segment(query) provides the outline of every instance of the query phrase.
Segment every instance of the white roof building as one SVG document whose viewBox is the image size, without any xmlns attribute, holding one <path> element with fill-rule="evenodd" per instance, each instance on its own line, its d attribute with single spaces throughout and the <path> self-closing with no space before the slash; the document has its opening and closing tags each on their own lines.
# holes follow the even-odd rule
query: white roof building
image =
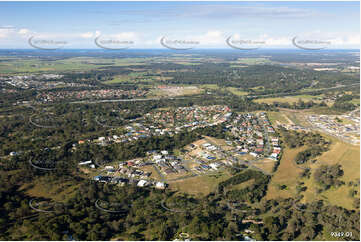
<svg viewBox="0 0 361 242">
<path fill-rule="evenodd" d="M 85 165 L 90 164 L 93 162 L 90 160 L 88 161 L 86 161 L 78 163 L 78 165 Z"/>
<path fill-rule="evenodd" d="M 165 189 L 165 183 L 161 182 L 157 182 L 156 184 L 156 188 L 161 189 Z"/>
<path fill-rule="evenodd" d="M 213 169 L 217 170 L 219 166 L 220 165 L 216 163 L 212 163 L 208 165 Z"/>
<path fill-rule="evenodd" d="M 145 180 L 140 180 L 137 185 L 138 187 L 142 187 L 146 186 L 148 182 Z"/>
</svg>

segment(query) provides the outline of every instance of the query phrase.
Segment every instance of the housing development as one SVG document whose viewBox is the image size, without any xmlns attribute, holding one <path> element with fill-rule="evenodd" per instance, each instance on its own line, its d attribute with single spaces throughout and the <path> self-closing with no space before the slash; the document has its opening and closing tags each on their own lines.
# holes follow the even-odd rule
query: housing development
<svg viewBox="0 0 361 242">
<path fill-rule="evenodd" d="M 146 121 L 154 124 L 146 128 L 139 119 L 135 124 L 126 124 L 125 129 L 129 132 L 122 136 L 100 137 L 90 142 L 104 146 L 111 143 L 128 142 L 152 136 L 167 135 L 171 136 L 183 130 L 193 130 L 197 128 L 224 124 L 223 132 L 228 134 L 225 141 L 219 142 L 208 137 L 201 139 L 186 146 L 184 151 L 180 152 L 176 156 L 172 150 L 148 150 L 145 158 L 118 162 L 113 165 L 100 165 L 105 161 L 90 161 L 80 162 L 79 167 L 86 165 L 93 169 L 97 169 L 100 173 L 93 178 L 97 181 L 123 184 L 128 183 L 135 183 L 142 187 L 149 185 L 154 185 L 158 188 L 165 189 L 167 185 L 166 180 L 181 180 L 200 175 L 206 175 L 212 172 L 247 164 L 253 167 L 252 162 L 268 162 L 278 161 L 282 149 L 279 145 L 279 139 L 268 119 L 265 112 L 234 115 L 227 106 L 198 106 L 189 108 L 179 108 L 175 110 L 150 113 L 145 114 Z M 267 174 L 268 172 L 256 167 L 255 168 Z M 86 144 L 83 140 L 77 144 Z M 154 179 L 155 175 L 159 175 L 159 179 Z M 152 170 L 154 174 L 148 170 Z"/>
<path fill-rule="evenodd" d="M 359 2 L 287 2 L 276 2 L 50 2 L 0 2 L 0 240 L 7 241 L 360 241 L 360 95 Z"/>
<path fill-rule="evenodd" d="M 310 123 L 316 127 L 330 134 L 345 140 L 351 143 L 356 144 L 360 143 L 359 137 L 360 131 L 360 111 L 359 109 L 346 114 L 339 117 L 338 116 L 324 115 L 310 115 L 308 118 Z M 346 122 L 341 120 L 342 117 Z"/>
</svg>

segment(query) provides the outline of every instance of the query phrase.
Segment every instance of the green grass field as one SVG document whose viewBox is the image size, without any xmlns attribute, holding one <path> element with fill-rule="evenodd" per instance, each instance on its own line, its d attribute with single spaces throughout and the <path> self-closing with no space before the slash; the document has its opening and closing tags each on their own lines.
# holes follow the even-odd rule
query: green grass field
<svg viewBox="0 0 361 242">
<path fill-rule="evenodd" d="M 230 176 L 229 174 L 225 172 L 219 172 L 211 175 L 200 175 L 195 177 L 189 178 L 183 180 L 172 182 L 170 182 L 170 189 L 198 196 L 204 196 L 209 194 L 210 193 L 215 191 L 219 183 L 231 177 Z"/>
<path fill-rule="evenodd" d="M 287 124 L 288 122 L 288 120 L 287 120 L 282 112 L 276 112 L 271 111 L 267 112 L 267 113 L 269 120 L 272 124 L 272 125 L 276 125 L 277 124 L 276 120 L 277 121 L 281 123 Z"/>
<path fill-rule="evenodd" d="M 215 89 L 213 90 L 219 89 L 218 85 L 214 84 L 202 84 L 204 85 L 199 85 L 200 88 L 209 89 Z"/>
<path fill-rule="evenodd" d="M 243 91 L 239 88 L 229 87 L 226 89 L 228 90 L 233 94 L 239 96 L 243 96 L 248 94 L 248 92 Z"/>
<path fill-rule="evenodd" d="M 305 102 L 311 101 L 311 100 L 316 103 L 320 103 L 322 101 L 318 98 L 320 98 L 320 96 L 302 95 L 298 95 L 296 96 L 290 96 L 280 97 L 266 98 L 256 99 L 255 102 L 260 103 L 264 103 L 271 104 L 277 102 L 289 103 L 290 104 L 296 103 L 300 100 L 304 101 Z"/>
<path fill-rule="evenodd" d="M 267 195 L 264 197 L 267 199 L 274 199 L 279 197 L 284 198 L 288 198 L 296 196 L 296 184 L 298 180 L 298 176 L 303 171 L 295 165 L 294 161 L 295 157 L 296 157 L 297 153 L 305 149 L 305 147 L 300 148 L 292 149 L 288 148 L 284 149 L 283 155 L 281 159 L 280 164 L 277 170 L 271 179 L 270 183 L 268 187 Z M 280 185 L 286 185 L 287 188 L 283 190 L 279 190 L 278 187 Z"/>
<path fill-rule="evenodd" d="M 360 147 L 358 146 L 348 144 L 330 136 L 326 137 L 332 141 L 332 144 L 330 150 L 321 155 L 317 160 L 319 161 L 314 164 L 309 165 L 313 171 L 323 164 L 331 165 L 337 163 L 341 165 L 344 172 L 342 179 L 346 184 L 352 180 L 354 182 L 360 179 Z M 353 199 L 347 195 L 350 189 L 347 185 L 344 185 L 336 189 L 332 188 L 320 194 L 325 197 L 331 204 L 341 206 L 352 210 L 352 203 Z M 315 181 L 312 175 L 310 179 L 305 180 L 305 184 L 308 188 L 304 193 L 304 200 L 305 202 L 314 200 L 321 195 L 316 194 L 316 189 L 318 186 Z"/>
<path fill-rule="evenodd" d="M 360 99 L 352 99 L 351 102 L 352 103 L 356 105 L 360 105 Z"/>
<path fill-rule="evenodd" d="M 269 159 L 265 159 L 261 161 L 254 164 L 257 167 L 267 172 L 272 173 L 273 168 L 275 164 L 275 161 Z"/>
<path fill-rule="evenodd" d="M 118 75 L 114 77 L 114 79 L 104 82 L 106 84 L 114 84 L 118 83 L 127 82 L 131 81 L 131 77 L 127 75 Z"/>
<path fill-rule="evenodd" d="M 316 158 L 317 162 L 313 164 L 310 162 L 302 166 L 311 168 L 311 174 L 310 178 L 300 178 L 299 175 L 302 171 L 294 162 L 295 155 L 307 147 L 296 148 L 296 149 L 285 148 L 279 167 L 275 174 L 274 174 L 268 187 L 266 199 L 271 199 L 279 197 L 284 198 L 294 197 L 297 194 L 296 189 L 297 183 L 300 181 L 304 182 L 307 190 L 301 193 L 304 197 L 302 202 L 307 203 L 321 199 L 328 203 L 349 209 L 353 209 L 352 205 L 353 199 L 348 194 L 351 189 L 352 188 L 346 185 L 351 181 L 355 183 L 359 180 L 360 174 L 360 147 L 358 146 L 348 144 L 328 135 L 323 135 L 328 139 L 332 141 L 332 144 L 329 151 Z M 324 164 L 331 165 L 336 163 L 341 164 L 344 174 L 341 179 L 347 184 L 337 188 L 332 188 L 319 194 L 315 192 L 320 187 L 316 182 L 313 175 L 317 168 Z M 278 189 L 279 185 L 287 185 L 286 189 L 282 190 Z"/>
<path fill-rule="evenodd" d="M 133 58 L 111 59 L 98 58 L 88 57 L 74 57 L 76 58 L 71 58 L 51 61 L 47 60 L 35 59 L 30 60 L 21 58 L 6 58 L 10 61 L 0 62 L 0 72 L 5 74 L 18 73 L 27 73 L 50 72 L 58 72 L 83 71 L 102 68 L 110 66 L 117 66 L 140 65 L 145 65 L 149 58 Z"/>
<path fill-rule="evenodd" d="M 226 91 L 230 92 L 235 95 L 239 96 L 243 96 L 248 95 L 248 92 L 243 91 L 241 88 L 229 87 L 219 87 L 218 85 L 214 84 L 202 84 L 204 85 L 199 85 L 199 88 L 215 90 L 217 90 L 221 89 L 222 91 Z"/>
<path fill-rule="evenodd" d="M 245 64 L 249 65 L 264 64 L 269 64 L 273 62 L 271 61 L 267 58 L 238 58 L 237 61 L 231 62 L 234 64 Z"/>
<path fill-rule="evenodd" d="M 19 188 L 19 190 L 23 190 L 26 194 L 32 197 L 39 197 L 48 198 L 58 202 L 64 202 L 69 199 L 75 194 L 77 189 L 78 189 L 78 185 L 76 183 L 75 185 L 73 181 L 64 182 L 54 181 L 49 181 L 41 178 L 37 178 L 37 180 L 32 184 L 35 184 L 30 186 L 28 185 L 23 185 L 23 186 Z"/>
</svg>

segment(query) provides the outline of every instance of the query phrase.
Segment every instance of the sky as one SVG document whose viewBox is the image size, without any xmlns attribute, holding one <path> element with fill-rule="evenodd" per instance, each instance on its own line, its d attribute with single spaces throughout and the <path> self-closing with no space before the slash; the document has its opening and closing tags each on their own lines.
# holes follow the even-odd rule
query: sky
<svg viewBox="0 0 361 242">
<path fill-rule="evenodd" d="M 41 47 L 48 48 L 73 48 L 77 49 L 118 48 L 133 48 L 138 49 L 151 48 L 231 48 L 229 40 L 234 47 L 281 48 L 297 48 L 291 43 L 294 38 L 300 43 L 337 49 L 360 48 L 360 7 L 359 2 L 0 2 L 0 49 L 15 48 L 24 49 Z"/>
</svg>

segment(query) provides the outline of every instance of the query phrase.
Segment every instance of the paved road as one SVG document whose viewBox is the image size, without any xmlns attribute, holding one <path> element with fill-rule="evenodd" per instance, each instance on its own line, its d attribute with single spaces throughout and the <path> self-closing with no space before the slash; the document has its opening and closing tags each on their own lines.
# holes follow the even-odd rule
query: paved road
<svg viewBox="0 0 361 242">
<path fill-rule="evenodd" d="M 33 125 L 40 128 L 47 128 L 52 129 L 50 128 L 55 128 L 59 127 L 59 125 L 47 126 L 38 124 L 34 122 L 33 122 L 32 118 L 37 114 L 33 114 L 33 115 L 29 117 L 29 122 Z"/>
<path fill-rule="evenodd" d="M 253 161 L 257 161 L 261 159 L 262 158 L 258 158 L 248 162 L 248 163 L 243 160 L 239 159 L 236 157 L 234 157 L 232 153 L 221 149 L 221 152 L 226 155 L 227 155 L 226 160 L 228 156 L 236 159 L 238 163 L 245 165 L 246 165 L 253 168 L 254 169 L 259 171 L 266 175 L 272 175 L 272 174 L 260 168 L 253 165 L 252 163 Z M 217 146 L 219 146 L 215 144 L 210 140 L 206 138 L 207 141 L 213 145 Z"/>
<path fill-rule="evenodd" d="M 152 165 L 158 174 L 161 178 L 161 181 L 165 183 L 167 183 L 167 181 L 163 174 L 161 172 L 155 164 Z"/>
<path fill-rule="evenodd" d="M 263 126 L 264 133 L 266 137 L 266 143 L 267 149 L 267 153 L 270 153 L 271 149 L 270 143 L 269 141 L 269 137 L 266 125 L 264 123 Z"/>
<path fill-rule="evenodd" d="M 353 142 L 353 140 L 345 138 L 341 136 L 335 135 L 337 134 L 332 133 L 327 130 L 317 126 L 313 124 L 311 120 L 308 119 L 310 118 L 306 118 L 306 120 L 309 124 L 312 130 L 313 130 L 325 133 L 342 141 L 346 143 L 348 143 L 354 145 L 358 145 L 358 143 Z"/>
</svg>

